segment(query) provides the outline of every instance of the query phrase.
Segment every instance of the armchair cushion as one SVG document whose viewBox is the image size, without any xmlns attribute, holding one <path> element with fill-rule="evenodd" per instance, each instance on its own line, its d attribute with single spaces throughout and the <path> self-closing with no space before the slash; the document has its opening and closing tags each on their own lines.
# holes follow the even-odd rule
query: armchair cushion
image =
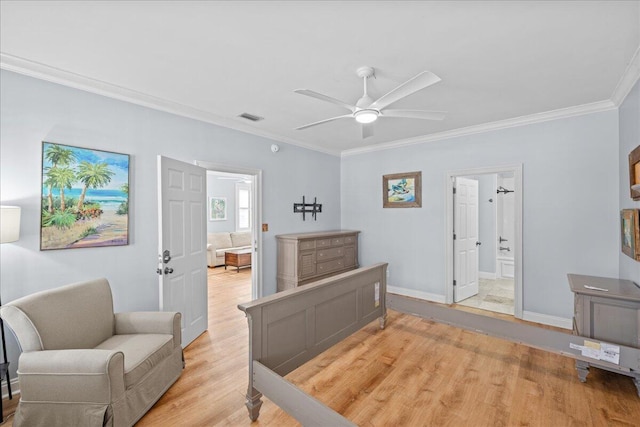
<svg viewBox="0 0 640 427">
<path fill-rule="evenodd" d="M 96 347 L 96 349 L 116 351 L 122 351 L 126 356 L 124 363 L 124 382 L 127 389 L 137 384 L 146 375 L 164 359 L 170 356 L 174 348 L 171 335 L 148 334 L 137 334 L 133 335 L 115 335 L 105 341 Z"/>
</svg>

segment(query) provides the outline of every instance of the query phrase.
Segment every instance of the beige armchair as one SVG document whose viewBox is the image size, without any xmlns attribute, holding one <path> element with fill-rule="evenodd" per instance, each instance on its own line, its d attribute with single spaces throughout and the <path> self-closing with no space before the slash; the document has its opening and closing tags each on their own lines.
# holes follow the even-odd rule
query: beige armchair
<svg viewBox="0 0 640 427">
<path fill-rule="evenodd" d="M 15 416 L 13 426 L 131 426 L 145 414 L 151 407 L 180 376 L 183 368 L 181 341 L 181 313 L 156 312 L 114 313 L 110 287 L 106 279 L 98 279 L 41 292 L 12 301 L 0 308 L 0 315 L 16 336 L 22 351 L 18 363 L 18 375 L 20 386 L 20 400 Z"/>
</svg>

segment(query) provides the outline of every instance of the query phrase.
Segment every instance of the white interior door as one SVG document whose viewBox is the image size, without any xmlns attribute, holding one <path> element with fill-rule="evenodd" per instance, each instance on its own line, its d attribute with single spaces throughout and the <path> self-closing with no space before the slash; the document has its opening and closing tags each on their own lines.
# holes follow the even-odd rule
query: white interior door
<svg viewBox="0 0 640 427">
<path fill-rule="evenodd" d="M 479 290 L 478 283 L 478 247 L 479 243 L 478 236 L 479 221 L 478 216 L 478 181 L 465 178 L 457 177 L 455 183 L 454 210 L 454 284 L 454 301 L 458 302 L 477 294 Z"/>
<path fill-rule="evenodd" d="M 158 155 L 159 244 L 160 310 L 182 312 L 182 346 L 185 347 L 207 329 L 207 276 L 206 253 L 206 170 L 198 166 L 163 157 Z"/>
</svg>

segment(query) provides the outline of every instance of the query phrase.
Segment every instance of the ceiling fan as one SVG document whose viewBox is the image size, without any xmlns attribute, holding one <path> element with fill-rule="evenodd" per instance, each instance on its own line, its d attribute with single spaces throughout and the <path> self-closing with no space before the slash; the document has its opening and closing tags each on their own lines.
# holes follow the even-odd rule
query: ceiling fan
<svg viewBox="0 0 640 427">
<path fill-rule="evenodd" d="M 381 117 L 410 118 L 432 120 L 443 120 L 446 112 L 434 111 L 395 109 L 385 109 L 390 105 L 403 98 L 442 80 L 431 71 L 424 71 L 374 101 L 367 93 L 367 79 L 375 74 L 372 67 L 365 66 L 357 69 L 357 75 L 364 80 L 364 94 L 354 105 L 307 89 L 299 89 L 294 92 L 344 107 L 352 112 L 351 113 L 322 120 L 301 126 L 295 130 L 302 130 L 314 126 L 344 118 L 352 118 L 362 125 L 362 138 L 367 138 L 373 135 L 372 123 Z"/>
</svg>

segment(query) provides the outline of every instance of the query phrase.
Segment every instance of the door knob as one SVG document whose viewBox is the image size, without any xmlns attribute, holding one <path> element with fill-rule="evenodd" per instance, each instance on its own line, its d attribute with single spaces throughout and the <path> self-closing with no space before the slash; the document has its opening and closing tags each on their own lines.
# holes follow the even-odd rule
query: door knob
<svg viewBox="0 0 640 427">
<path fill-rule="evenodd" d="M 481 244 L 482 243 L 478 241 L 474 244 L 476 244 L 476 246 L 480 246 Z"/>
<path fill-rule="evenodd" d="M 173 268 L 169 267 L 165 267 L 164 272 L 164 274 L 170 274 L 174 272 Z"/>
</svg>

